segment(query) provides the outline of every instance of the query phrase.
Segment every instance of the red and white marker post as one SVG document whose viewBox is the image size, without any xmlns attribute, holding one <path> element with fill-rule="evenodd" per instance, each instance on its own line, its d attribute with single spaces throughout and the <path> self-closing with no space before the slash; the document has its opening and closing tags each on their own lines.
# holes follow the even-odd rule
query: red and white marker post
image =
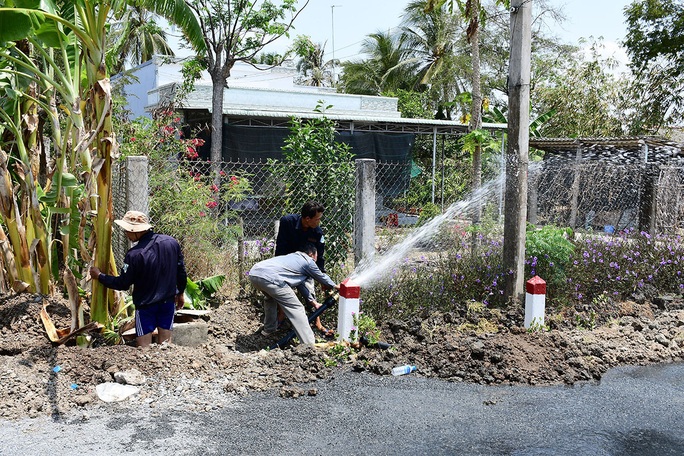
<svg viewBox="0 0 684 456">
<path fill-rule="evenodd" d="M 354 340 L 358 335 L 358 329 L 354 324 L 354 316 L 358 316 L 360 305 L 360 286 L 356 284 L 347 277 L 340 285 L 338 309 L 338 322 L 337 331 L 339 341 L 350 341 L 352 332 L 354 330 Z"/>
<path fill-rule="evenodd" d="M 544 324 L 546 282 L 537 275 L 526 282 L 525 316 L 524 323 L 524 327 L 528 330 L 532 325 L 537 326 L 543 326 Z"/>
</svg>

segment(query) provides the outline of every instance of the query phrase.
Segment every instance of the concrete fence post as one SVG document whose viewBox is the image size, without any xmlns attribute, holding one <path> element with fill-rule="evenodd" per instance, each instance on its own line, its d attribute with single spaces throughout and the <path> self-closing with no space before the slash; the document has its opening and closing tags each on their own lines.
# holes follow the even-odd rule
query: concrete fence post
<svg viewBox="0 0 684 456">
<path fill-rule="evenodd" d="M 354 255 L 355 265 L 359 265 L 363 261 L 372 261 L 375 249 L 374 245 L 375 241 L 375 194 L 376 172 L 376 161 L 372 159 L 355 159 L 356 167 L 356 190 L 354 224 Z"/>
<path fill-rule="evenodd" d="M 149 185 L 148 158 L 143 156 L 131 156 L 126 158 L 123 164 L 119 164 L 113 171 L 113 186 L 114 200 L 113 204 L 114 218 L 119 220 L 128 210 L 135 210 L 143 212 L 149 215 Z M 112 245 L 116 263 L 121 265 L 126 252 L 131 245 L 123 232 L 115 227 L 113 231 Z"/>
<path fill-rule="evenodd" d="M 131 210 L 139 211 L 149 215 L 149 186 L 148 163 L 148 158 L 143 156 L 131 156 L 126 158 L 125 172 L 126 192 L 126 211 Z"/>
</svg>

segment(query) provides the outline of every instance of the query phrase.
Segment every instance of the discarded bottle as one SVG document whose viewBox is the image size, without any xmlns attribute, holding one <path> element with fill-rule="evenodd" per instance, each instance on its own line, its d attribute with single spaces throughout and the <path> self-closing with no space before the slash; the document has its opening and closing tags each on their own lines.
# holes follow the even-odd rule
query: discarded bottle
<svg viewBox="0 0 684 456">
<path fill-rule="evenodd" d="M 393 367 L 392 371 L 392 375 L 397 376 L 408 374 L 416 370 L 416 366 L 414 365 L 405 365 L 401 366 Z"/>
</svg>

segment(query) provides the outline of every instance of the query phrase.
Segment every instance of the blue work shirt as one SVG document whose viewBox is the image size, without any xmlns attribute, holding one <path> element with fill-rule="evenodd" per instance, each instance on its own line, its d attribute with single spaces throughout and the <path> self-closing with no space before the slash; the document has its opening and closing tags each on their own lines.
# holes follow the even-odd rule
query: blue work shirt
<svg viewBox="0 0 684 456">
<path fill-rule="evenodd" d="M 276 240 L 275 256 L 285 255 L 304 250 L 305 243 L 310 242 L 316 246 L 318 255 L 316 263 L 321 272 L 325 272 L 324 251 L 325 246 L 323 232 L 320 227 L 304 230 L 301 223 L 301 215 L 296 214 L 284 215 L 280 220 L 278 232 Z"/>
<path fill-rule="evenodd" d="M 100 274 L 98 280 L 106 287 L 118 290 L 127 290 L 133 285 L 133 302 L 136 307 L 142 307 L 154 303 L 165 302 L 174 299 L 176 294 L 184 293 L 187 281 L 187 275 L 180 246 L 176 240 L 170 236 L 149 231 L 127 253 L 119 276 Z"/>
<path fill-rule="evenodd" d="M 308 302 L 313 299 L 307 288 L 302 284 L 310 277 L 322 284 L 334 288 L 336 285 L 329 276 L 321 271 L 311 257 L 303 252 L 297 252 L 282 256 L 278 256 L 256 263 L 249 272 L 250 276 L 258 277 L 266 280 L 279 286 L 285 286 L 296 287 Z"/>
</svg>

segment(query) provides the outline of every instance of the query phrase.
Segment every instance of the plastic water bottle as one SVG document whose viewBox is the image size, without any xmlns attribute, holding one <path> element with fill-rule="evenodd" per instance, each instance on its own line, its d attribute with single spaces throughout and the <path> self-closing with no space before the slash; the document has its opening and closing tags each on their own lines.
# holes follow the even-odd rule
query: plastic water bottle
<svg viewBox="0 0 684 456">
<path fill-rule="evenodd" d="M 392 371 L 392 375 L 397 376 L 408 374 L 416 370 L 416 366 L 414 365 L 405 365 L 401 366 L 393 367 Z"/>
</svg>

